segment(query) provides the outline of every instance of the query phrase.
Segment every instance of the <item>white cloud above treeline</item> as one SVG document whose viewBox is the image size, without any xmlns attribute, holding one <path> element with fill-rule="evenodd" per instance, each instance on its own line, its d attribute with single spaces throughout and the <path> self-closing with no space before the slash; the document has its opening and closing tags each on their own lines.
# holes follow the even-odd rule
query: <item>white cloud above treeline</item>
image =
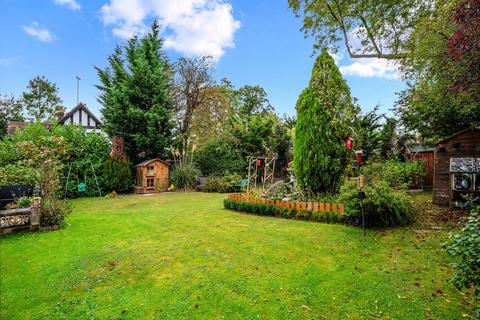
<svg viewBox="0 0 480 320">
<path fill-rule="evenodd" d="M 81 5 L 77 2 L 74 0 L 54 0 L 54 3 L 68 8 L 72 10 L 79 10 L 81 9 Z"/>
<path fill-rule="evenodd" d="M 38 22 L 34 21 L 28 26 L 24 26 L 22 27 L 25 32 L 29 35 L 38 40 L 42 42 L 51 42 L 56 39 L 55 35 L 49 31 L 49 30 L 42 26 L 38 23 Z"/>
<path fill-rule="evenodd" d="M 371 58 L 362 58 L 354 60 L 356 61 L 349 65 L 339 66 L 340 71 L 343 75 L 348 76 L 355 76 L 363 78 L 369 78 L 373 77 L 389 79 L 399 79 L 400 77 L 397 69 L 395 65 L 385 59 Z"/>
<path fill-rule="evenodd" d="M 234 18 L 232 5 L 222 0 L 185 0 L 181 1 L 165 0 L 109 0 L 100 10 L 101 17 L 104 24 L 113 26 L 112 32 L 116 36 L 127 40 L 134 34 L 141 34 L 148 30 L 146 20 L 157 17 L 163 29 L 163 36 L 165 40 L 165 47 L 175 50 L 188 56 L 210 55 L 217 60 L 225 54 L 225 49 L 234 47 L 234 33 L 240 26 L 240 22 Z"/>
</svg>

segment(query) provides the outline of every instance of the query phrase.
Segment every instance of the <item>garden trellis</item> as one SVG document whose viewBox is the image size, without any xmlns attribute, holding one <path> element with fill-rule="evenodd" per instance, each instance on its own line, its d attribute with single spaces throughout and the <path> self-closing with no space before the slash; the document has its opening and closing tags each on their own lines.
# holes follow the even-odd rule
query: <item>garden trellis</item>
<svg viewBox="0 0 480 320">
<path fill-rule="evenodd" d="M 275 176 L 275 168 L 276 158 L 272 157 L 248 157 L 248 177 L 247 190 L 251 190 L 257 188 L 257 183 L 261 184 L 263 190 L 265 186 L 274 182 Z"/>
</svg>

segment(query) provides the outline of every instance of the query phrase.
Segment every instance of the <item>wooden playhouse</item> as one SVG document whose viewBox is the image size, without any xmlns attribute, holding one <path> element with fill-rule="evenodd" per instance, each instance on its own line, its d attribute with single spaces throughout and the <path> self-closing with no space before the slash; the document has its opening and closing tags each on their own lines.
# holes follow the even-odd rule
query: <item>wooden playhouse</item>
<svg viewBox="0 0 480 320">
<path fill-rule="evenodd" d="M 134 188 L 134 193 L 152 193 L 164 191 L 168 190 L 169 184 L 169 164 L 165 161 L 156 158 L 152 159 L 146 160 L 136 165 L 136 185 Z"/>
</svg>

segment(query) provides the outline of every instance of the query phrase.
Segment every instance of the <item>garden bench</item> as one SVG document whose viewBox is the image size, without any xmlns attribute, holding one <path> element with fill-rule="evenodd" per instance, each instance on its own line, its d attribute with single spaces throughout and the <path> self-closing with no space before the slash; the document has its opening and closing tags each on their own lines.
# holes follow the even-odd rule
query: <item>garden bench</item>
<svg viewBox="0 0 480 320">
<path fill-rule="evenodd" d="M 24 196 L 31 197 L 32 196 L 33 190 L 32 186 L 27 184 L 18 184 L 20 185 L 0 186 L 0 209 L 3 209 L 8 203 L 15 202 L 17 198 L 24 197 Z"/>
</svg>

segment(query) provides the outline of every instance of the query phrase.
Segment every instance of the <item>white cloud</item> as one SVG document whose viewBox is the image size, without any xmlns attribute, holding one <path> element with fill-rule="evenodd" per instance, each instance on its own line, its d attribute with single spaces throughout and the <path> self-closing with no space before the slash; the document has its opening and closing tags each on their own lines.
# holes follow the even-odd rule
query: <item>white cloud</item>
<svg viewBox="0 0 480 320">
<path fill-rule="evenodd" d="M 72 10 L 80 10 L 81 8 L 80 4 L 74 0 L 54 0 L 54 3 L 59 5 L 64 6 Z"/>
<path fill-rule="evenodd" d="M 54 40 L 55 40 L 56 36 L 47 29 L 41 26 L 38 22 L 35 21 L 34 20 L 30 26 L 24 26 L 22 27 L 23 29 L 26 33 L 40 41 L 45 42 L 50 42 Z"/>
<path fill-rule="evenodd" d="M 127 40 L 134 34 L 140 34 L 148 30 L 146 20 L 153 17 L 158 18 L 163 30 L 163 36 L 165 40 L 165 46 L 188 56 L 210 55 L 217 59 L 224 55 L 225 49 L 234 47 L 234 33 L 240 26 L 240 22 L 233 17 L 233 9 L 231 5 L 223 0 L 185 0 L 181 1 L 163 0 L 111 0 L 100 9 L 101 16 L 105 25 L 112 25 L 114 35 Z"/>
<path fill-rule="evenodd" d="M 394 64 L 384 59 L 370 58 L 362 58 L 349 65 L 339 67 L 342 74 L 346 76 L 355 76 L 364 78 L 375 77 L 389 79 L 399 79 L 400 76 L 396 67 Z"/>
</svg>

